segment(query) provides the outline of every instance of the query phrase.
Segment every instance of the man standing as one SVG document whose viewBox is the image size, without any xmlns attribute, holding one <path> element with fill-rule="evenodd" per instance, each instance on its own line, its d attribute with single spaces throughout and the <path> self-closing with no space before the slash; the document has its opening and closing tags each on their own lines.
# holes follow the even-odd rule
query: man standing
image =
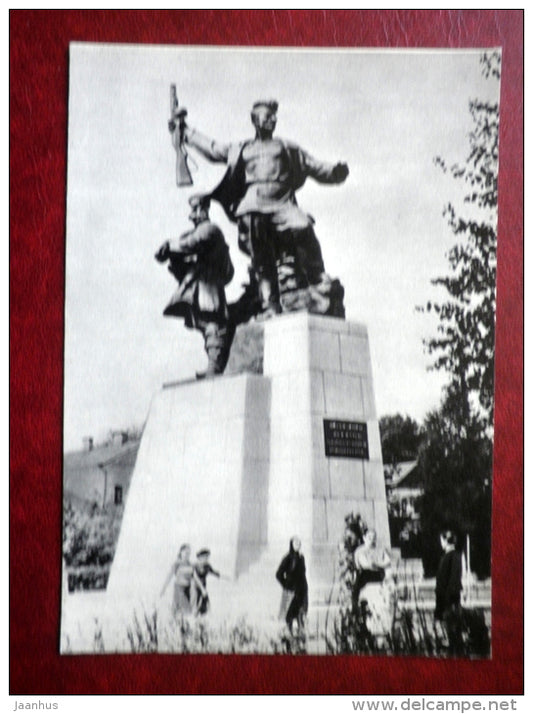
<svg viewBox="0 0 533 714">
<path fill-rule="evenodd" d="M 164 311 L 164 315 L 184 318 L 186 327 L 198 329 L 204 336 L 205 349 L 208 357 L 208 365 L 206 373 L 197 373 L 197 378 L 222 374 L 226 366 L 235 329 L 229 318 L 224 288 L 232 279 L 234 270 L 229 254 L 229 249 L 219 228 L 209 221 L 209 198 L 201 194 L 190 197 L 191 212 L 189 217 L 195 227 L 182 235 L 175 241 L 168 241 L 163 244 L 155 255 L 156 260 L 163 262 L 169 261 L 169 270 L 180 284 Z"/>
<path fill-rule="evenodd" d="M 309 285 L 316 285 L 329 280 L 325 273 L 321 250 L 313 228 L 313 219 L 298 207 L 295 194 L 309 176 L 321 183 L 341 184 L 349 174 L 348 166 L 344 163 L 330 164 L 318 161 L 294 144 L 273 137 L 277 121 L 278 102 L 261 100 L 252 105 L 251 119 L 255 130 L 255 138 L 238 144 L 222 144 L 208 138 L 188 126 L 183 129 L 184 141 L 197 150 L 210 161 L 227 163 L 228 169 L 223 179 L 210 196 L 221 203 L 229 218 L 238 224 L 240 248 L 251 257 L 263 313 L 268 316 L 282 311 L 278 278 L 278 268 L 281 261 L 290 266 L 293 260 L 292 276 L 298 288 L 303 280 Z M 171 121 L 168 128 L 173 132 L 176 124 Z"/>
<path fill-rule="evenodd" d="M 462 640 L 461 619 L 462 560 L 460 553 L 456 550 L 457 536 L 452 530 L 441 532 L 440 541 L 443 554 L 439 563 L 436 579 L 436 597 L 435 620 L 443 621 L 449 643 L 449 653 L 456 656 L 463 654 L 464 649 Z"/>
</svg>

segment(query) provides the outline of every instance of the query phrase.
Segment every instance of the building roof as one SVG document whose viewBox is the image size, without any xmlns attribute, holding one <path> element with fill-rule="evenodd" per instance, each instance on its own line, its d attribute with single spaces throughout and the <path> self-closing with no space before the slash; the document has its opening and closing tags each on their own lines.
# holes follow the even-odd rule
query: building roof
<svg viewBox="0 0 533 714">
<path fill-rule="evenodd" d="M 93 500 L 95 493 L 101 486 L 101 478 L 102 470 L 110 467 L 114 472 L 118 470 L 123 473 L 128 482 L 133 471 L 140 442 L 136 440 L 117 445 L 113 444 L 94 448 L 90 451 L 71 452 L 64 455 L 63 466 L 63 482 L 64 496 L 68 498 L 75 497 L 85 500 Z"/>
<path fill-rule="evenodd" d="M 387 484 L 389 488 L 395 489 L 399 487 L 406 488 L 418 488 L 423 485 L 420 470 L 418 467 L 418 460 L 402 462 L 393 465 L 386 465 L 385 468 L 391 475 Z"/>
<path fill-rule="evenodd" d="M 97 446 L 92 449 L 66 453 L 63 460 L 64 469 L 81 469 L 97 467 L 100 463 L 104 464 L 110 460 L 123 457 L 133 450 L 137 451 L 139 446 L 139 441 L 129 441 L 124 444 L 112 444 L 101 446 Z"/>
</svg>

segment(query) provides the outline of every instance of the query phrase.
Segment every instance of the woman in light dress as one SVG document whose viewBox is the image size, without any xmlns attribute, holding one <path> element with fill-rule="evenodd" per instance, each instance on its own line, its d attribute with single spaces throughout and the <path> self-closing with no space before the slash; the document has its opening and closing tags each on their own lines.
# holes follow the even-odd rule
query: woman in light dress
<svg viewBox="0 0 533 714">
<path fill-rule="evenodd" d="M 193 566 L 190 560 L 191 552 L 191 548 L 189 544 L 183 544 L 179 550 L 177 558 L 172 566 L 161 591 L 160 596 L 162 597 L 170 581 L 174 578 L 174 588 L 172 610 L 174 617 L 180 613 L 185 614 L 192 614 L 191 595 L 191 584 L 193 577 Z"/>
</svg>

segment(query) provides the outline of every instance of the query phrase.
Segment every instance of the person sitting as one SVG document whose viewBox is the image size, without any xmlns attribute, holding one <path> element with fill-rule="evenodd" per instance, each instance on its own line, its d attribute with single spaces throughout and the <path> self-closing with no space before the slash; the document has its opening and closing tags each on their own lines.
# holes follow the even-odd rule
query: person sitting
<svg viewBox="0 0 533 714">
<path fill-rule="evenodd" d="M 389 554 L 386 550 L 377 548 L 377 538 L 375 529 L 368 529 L 363 535 L 363 544 L 356 549 L 354 555 L 354 564 L 356 576 L 352 596 L 352 606 L 354 610 L 359 606 L 359 599 L 361 592 L 366 585 L 370 583 L 381 583 L 385 578 L 386 570 L 391 564 L 391 559 Z"/>
</svg>

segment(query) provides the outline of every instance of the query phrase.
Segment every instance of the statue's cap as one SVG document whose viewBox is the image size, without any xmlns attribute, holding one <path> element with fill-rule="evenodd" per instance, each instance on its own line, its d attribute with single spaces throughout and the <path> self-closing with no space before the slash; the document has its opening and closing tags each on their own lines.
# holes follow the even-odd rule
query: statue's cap
<svg viewBox="0 0 533 714">
<path fill-rule="evenodd" d="M 188 200 L 191 207 L 195 209 L 198 205 L 203 208 L 209 208 L 210 203 L 210 199 L 208 195 L 204 194 L 195 194 L 190 196 Z"/>
<path fill-rule="evenodd" d="M 210 554 L 210 550 L 206 548 L 204 548 L 200 550 L 196 553 L 197 558 L 198 557 L 204 556 L 209 556 Z"/>
<path fill-rule="evenodd" d="M 253 103 L 252 111 L 261 106 L 264 106 L 274 112 L 277 112 L 279 106 L 277 101 L 273 99 L 269 99 L 265 100 L 258 100 Z"/>
</svg>

